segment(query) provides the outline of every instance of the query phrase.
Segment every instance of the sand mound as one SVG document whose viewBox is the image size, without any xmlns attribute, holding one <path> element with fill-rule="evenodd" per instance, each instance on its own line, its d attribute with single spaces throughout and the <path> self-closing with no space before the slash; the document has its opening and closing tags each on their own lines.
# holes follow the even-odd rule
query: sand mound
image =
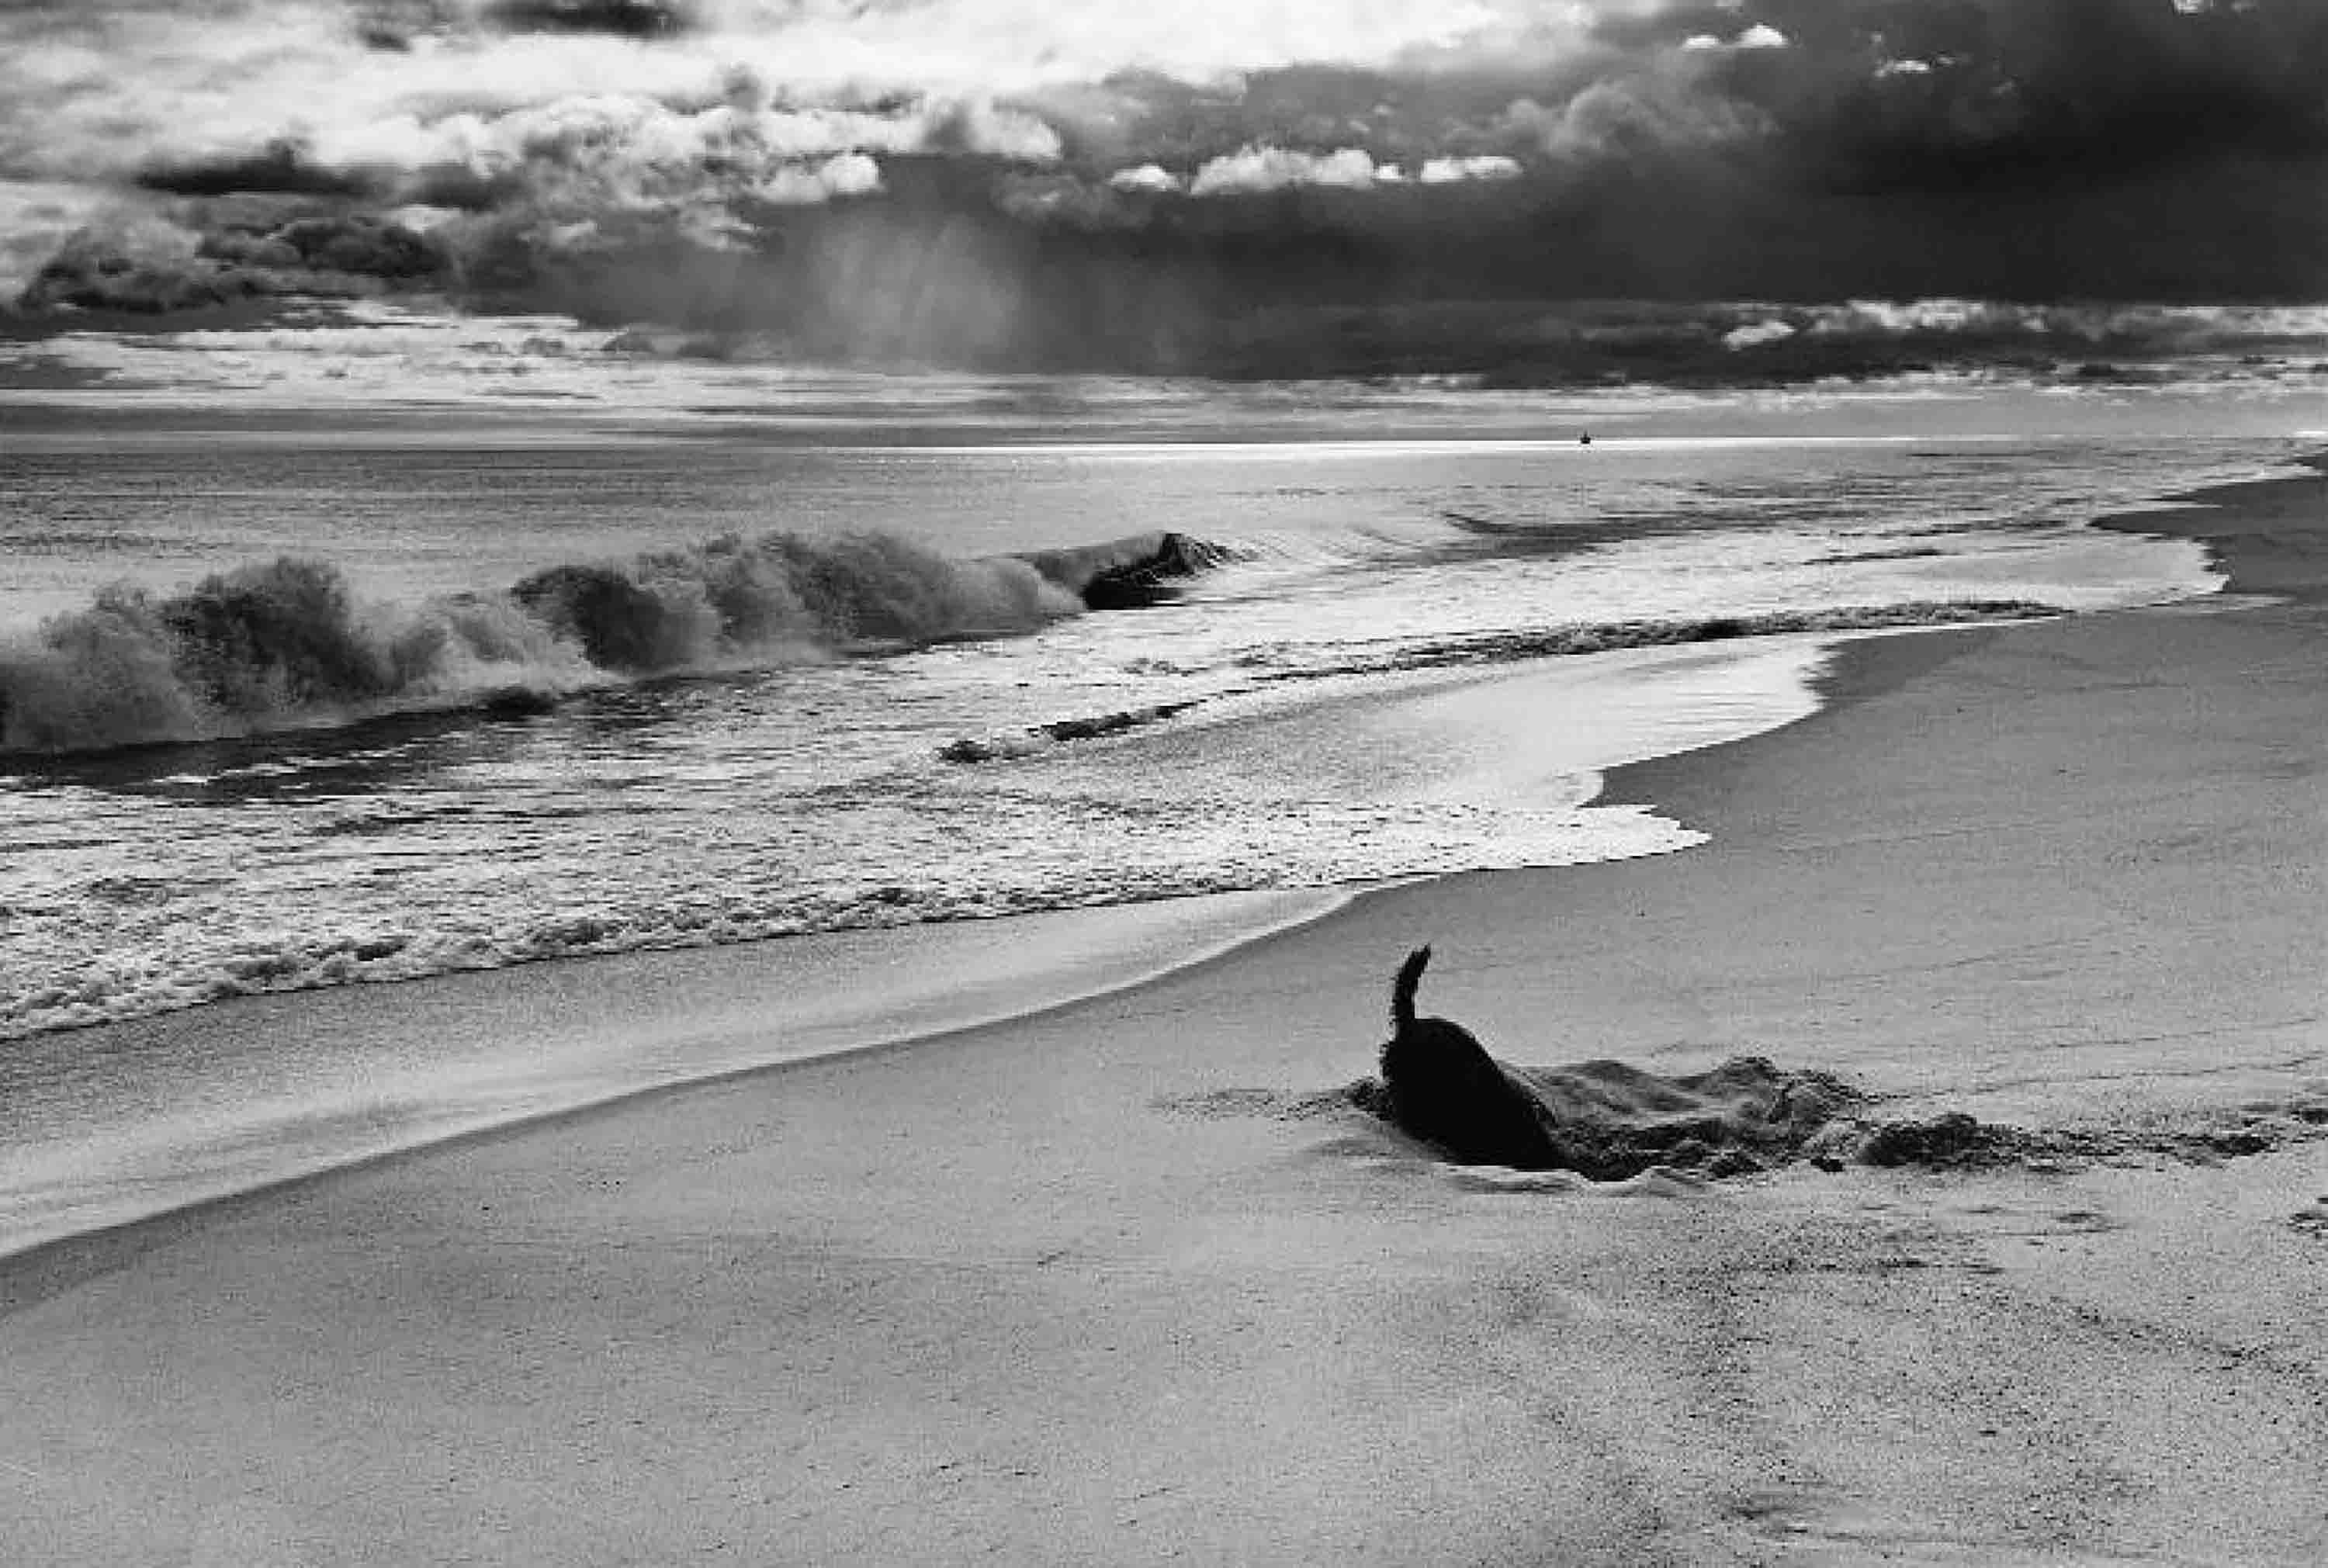
<svg viewBox="0 0 2328 1568">
<path fill-rule="evenodd" d="M 1352 1086 L 1353 1102 L 1464 1163 L 1507 1163 L 1531 1169 L 1571 1170 L 1597 1180 L 1622 1180 L 1658 1166 L 1720 1176 L 1742 1174 L 1806 1157 L 1827 1132 L 1863 1103 L 1864 1097 L 1828 1074 L 1783 1071 L 1763 1057 L 1732 1058 L 1706 1073 L 1667 1077 L 1609 1059 L 1540 1069 L 1495 1063 L 1502 1084 L 1484 1113 L 1501 1122 L 1518 1104 L 1541 1133 L 1525 1160 L 1480 1160 L 1475 1157 L 1459 1122 L 1441 1118 L 1430 1134 L 1403 1124 L 1391 1087 L 1373 1078 Z M 1508 1153 L 1513 1141 L 1498 1138 L 1493 1147 Z"/>
<path fill-rule="evenodd" d="M 2207 1164 L 2328 1137 L 2328 1092 L 2310 1091 L 2180 1126 L 2024 1128 L 1949 1112 L 1923 1118 L 1880 1119 L 1870 1096 L 1826 1073 L 1782 1070 L 1762 1056 L 1739 1056 L 1703 1074 L 1664 1076 L 1609 1059 L 1551 1068 L 1508 1065 L 1466 1043 L 1448 1053 L 1465 1058 L 1463 1075 L 1436 1074 L 1429 1125 L 1417 1125 L 1389 1083 L 1370 1077 L 1350 1085 L 1339 1098 L 1413 1137 L 1455 1165 L 1568 1173 L 1597 1182 L 1622 1181 L 1654 1171 L 1730 1178 L 1801 1161 L 1836 1170 L 1848 1163 L 1938 1170 L 2022 1164 L 2039 1169 L 2147 1158 Z M 1516 1115 L 1528 1123 L 1525 1138 L 1512 1133 Z M 2328 1221 L 2306 1213 L 2304 1223 L 2328 1228 Z M 1450 1089 L 1474 1096 L 1468 1105 L 1450 1097 Z"/>
</svg>

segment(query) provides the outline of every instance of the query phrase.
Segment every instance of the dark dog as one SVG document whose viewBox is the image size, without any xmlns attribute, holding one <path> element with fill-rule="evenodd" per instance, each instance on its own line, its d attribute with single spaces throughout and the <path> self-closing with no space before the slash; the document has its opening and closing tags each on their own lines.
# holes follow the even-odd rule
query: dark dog
<svg viewBox="0 0 2328 1568">
<path fill-rule="evenodd" d="M 1511 1079 L 1469 1030 L 1445 1019 L 1417 1017 L 1414 997 L 1432 953 L 1426 945 L 1411 953 L 1397 973 L 1392 1001 L 1393 1038 L 1382 1047 L 1380 1063 L 1390 1119 L 1411 1135 L 1434 1145 L 1456 1162 L 1543 1169 L 1558 1163 L 1556 1148 L 1541 1120 L 1535 1099 Z"/>
</svg>

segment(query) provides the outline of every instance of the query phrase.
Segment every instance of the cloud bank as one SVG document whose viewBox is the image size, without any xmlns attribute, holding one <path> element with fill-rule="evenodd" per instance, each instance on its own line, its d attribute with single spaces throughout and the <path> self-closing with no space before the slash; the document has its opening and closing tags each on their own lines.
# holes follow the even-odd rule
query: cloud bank
<svg viewBox="0 0 2328 1568">
<path fill-rule="evenodd" d="M 2127 302 L 2303 301 L 2328 291 L 2328 8 L 2313 0 L 1199 0 L 1177 7 L 966 0 L 225 0 L 195 12 L 154 0 L 23 0 L 0 14 L 0 284 L 33 313 L 206 311 L 289 295 L 434 294 L 479 307 L 559 310 L 611 324 L 648 321 L 791 355 L 861 361 L 1267 374 L 1443 368 L 1520 375 L 1631 373 L 1612 316 L 1575 301 L 1767 302 L 1763 312 L 1696 313 L 1715 358 L 1786 373 L 1838 363 L 1837 344 L 2075 342 L 2060 311 Z M 1984 300 L 2055 312 L 2038 333 L 1983 318 L 1894 332 L 1850 301 Z"/>
</svg>

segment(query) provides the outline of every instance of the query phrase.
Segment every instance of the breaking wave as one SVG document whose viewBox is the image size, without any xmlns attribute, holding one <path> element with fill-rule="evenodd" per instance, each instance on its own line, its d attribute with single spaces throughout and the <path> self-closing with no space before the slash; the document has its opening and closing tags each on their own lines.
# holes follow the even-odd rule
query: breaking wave
<svg viewBox="0 0 2328 1568">
<path fill-rule="evenodd" d="M 333 565 L 290 556 L 213 575 L 173 596 L 125 586 L 101 590 L 88 607 L 49 619 L 31 637 L 0 642 L 0 753 L 59 755 L 348 723 L 393 713 L 454 709 L 529 711 L 577 690 L 654 675 L 756 667 L 1028 632 L 1081 611 L 1153 602 L 1181 578 L 1229 558 L 1225 549 L 1166 532 L 1028 557 L 953 559 L 878 531 L 818 539 L 778 530 L 751 539 L 734 534 L 619 561 L 559 564 L 525 577 L 502 595 L 451 595 L 412 606 L 363 604 Z"/>
</svg>

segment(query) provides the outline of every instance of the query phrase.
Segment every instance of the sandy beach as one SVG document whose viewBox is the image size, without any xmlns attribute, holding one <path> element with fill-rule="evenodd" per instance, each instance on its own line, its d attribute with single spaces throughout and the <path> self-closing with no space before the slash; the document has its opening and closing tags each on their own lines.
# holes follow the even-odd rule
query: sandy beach
<svg viewBox="0 0 2328 1568">
<path fill-rule="evenodd" d="M 24 1253 L 0 1272 L 0 1561 L 32 1564 L 1103 1563 L 1732 1564 L 2321 1563 L 2328 1549 L 2328 1042 L 2321 929 L 2328 910 L 2328 486 L 2311 477 L 2245 487 L 2125 525 L 2207 540 L 2233 572 L 2220 602 L 1847 644 L 1816 717 L 1747 742 L 1622 771 L 1609 788 L 1713 837 L 1657 859 L 1404 886 L 1158 980 L 986 1028 L 662 1093 Z M 1611 1057 L 1672 1073 L 1749 1052 L 1844 1075 L 1902 1117 L 1949 1112 L 2089 1135 L 2085 1156 L 1957 1170 L 1808 1168 L 1712 1184 L 1655 1175 L 1609 1187 L 1447 1168 L 1358 1113 L 1312 1099 L 1371 1071 L 1395 965 L 1423 941 L 1438 951 L 1422 1000 L 1524 1064 Z M 783 944 L 689 957 L 764 987 Z M 420 1004 L 383 987 L 362 995 L 377 1028 Z"/>
</svg>

